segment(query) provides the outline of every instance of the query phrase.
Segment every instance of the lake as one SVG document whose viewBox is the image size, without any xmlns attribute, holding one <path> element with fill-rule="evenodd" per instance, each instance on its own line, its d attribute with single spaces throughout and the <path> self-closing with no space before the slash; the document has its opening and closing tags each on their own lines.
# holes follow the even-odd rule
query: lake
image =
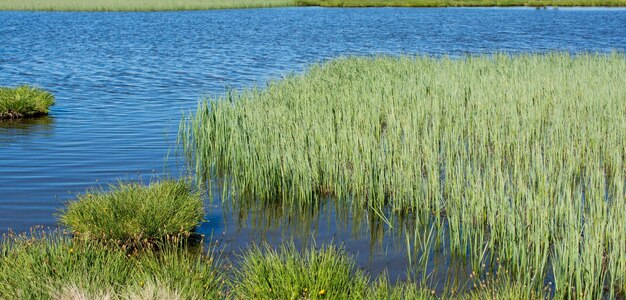
<svg viewBox="0 0 626 300">
<path fill-rule="evenodd" d="M 150 180 L 151 176 L 180 175 L 182 164 L 172 152 L 176 146 L 177 127 L 182 113 L 192 110 L 203 95 L 218 96 L 227 90 L 251 87 L 305 69 L 307 65 L 346 55 L 417 54 L 460 56 L 479 53 L 568 51 L 572 53 L 624 51 L 626 46 L 626 10 L 615 8 L 569 8 L 547 9 L 521 8 L 382 8 L 346 9 L 316 7 L 182 12 L 117 13 L 80 13 L 0 12 L 0 86 L 33 83 L 49 90 L 57 97 L 49 117 L 24 121 L 0 121 L 0 232 L 23 232 L 36 225 L 56 227 L 56 214 L 66 201 L 89 188 L 103 187 L 118 180 Z M 260 208 L 241 211 L 224 209 L 218 200 L 208 203 L 207 221 L 198 230 L 224 242 L 232 252 L 252 241 L 268 240 L 273 244 L 295 236 L 301 242 L 342 242 L 348 251 L 356 255 L 360 266 L 374 273 L 386 268 L 394 270 L 392 277 L 403 272 L 406 261 L 399 234 L 388 228 L 374 228 L 366 222 L 353 222 L 353 216 L 339 217 L 332 205 L 328 205 L 305 220 L 296 220 Z"/>
</svg>

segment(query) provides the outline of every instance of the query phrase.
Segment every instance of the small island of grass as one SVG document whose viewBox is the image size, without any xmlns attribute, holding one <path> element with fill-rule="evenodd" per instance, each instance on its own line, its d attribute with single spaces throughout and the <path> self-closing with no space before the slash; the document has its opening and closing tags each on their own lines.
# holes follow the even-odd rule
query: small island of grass
<svg viewBox="0 0 626 300">
<path fill-rule="evenodd" d="M 112 186 L 109 192 L 89 193 L 79 196 L 77 201 L 70 202 L 60 218 L 61 223 L 69 228 L 74 235 L 84 239 L 131 246 L 162 241 L 169 238 L 180 236 L 188 237 L 202 219 L 204 214 L 201 192 L 192 190 L 188 181 L 182 180 L 166 180 L 146 186 L 135 183 L 121 183 L 116 186 Z"/>
<path fill-rule="evenodd" d="M 10 119 L 29 118 L 47 115 L 50 106 L 54 105 L 54 96 L 50 93 L 42 89 L 26 85 L 22 85 L 14 88 L 6 87 L 0 87 L 0 119 Z"/>
</svg>

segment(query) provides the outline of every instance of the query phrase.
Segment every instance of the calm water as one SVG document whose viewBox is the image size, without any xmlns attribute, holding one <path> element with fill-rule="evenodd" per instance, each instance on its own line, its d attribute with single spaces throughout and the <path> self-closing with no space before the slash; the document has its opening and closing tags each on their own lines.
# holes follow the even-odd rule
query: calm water
<svg viewBox="0 0 626 300">
<path fill-rule="evenodd" d="M 54 92 L 57 102 L 49 117 L 32 121 L 0 122 L 0 232 L 28 230 L 33 225 L 56 226 L 55 212 L 77 193 L 121 179 L 147 178 L 165 173 L 167 151 L 175 145 L 176 128 L 182 112 L 193 108 L 202 95 L 218 95 L 228 88 L 244 88 L 303 69 L 306 65 L 342 55 L 405 54 L 461 55 L 467 53 L 511 52 L 564 50 L 572 52 L 624 50 L 626 45 L 626 9 L 499 9 L 495 8 L 417 9 L 380 8 L 364 9 L 280 8 L 276 9 L 149 13 L 54 13 L 0 12 L 0 85 L 35 84 Z M 352 217 L 339 222 L 331 206 L 308 218 L 309 223 L 274 214 L 269 222 L 240 221 L 237 215 L 218 206 L 210 209 L 200 231 L 215 236 L 234 249 L 251 241 L 266 240 L 277 242 L 296 232 L 319 243 L 332 240 L 346 245 L 347 250 L 357 255 L 359 265 L 374 272 L 388 266 L 392 274 L 404 272 L 405 256 L 394 231 L 386 231 L 381 242 L 373 243 L 370 235 L 381 235 L 368 226 L 336 226 Z M 170 157 L 167 169 L 174 174 L 178 173 L 175 162 Z M 249 216 L 258 216 L 259 210 L 249 210 Z"/>
</svg>

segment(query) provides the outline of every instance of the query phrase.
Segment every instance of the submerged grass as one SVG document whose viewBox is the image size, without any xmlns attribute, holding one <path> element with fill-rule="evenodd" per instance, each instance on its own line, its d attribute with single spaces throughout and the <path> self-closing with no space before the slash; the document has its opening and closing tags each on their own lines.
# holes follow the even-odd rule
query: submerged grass
<svg viewBox="0 0 626 300">
<path fill-rule="evenodd" d="M 116 186 L 111 186 L 110 190 L 106 192 L 89 193 L 79 196 L 78 200 L 70 202 L 60 216 L 61 223 L 69 228 L 73 234 L 82 238 L 128 245 L 158 241 L 174 236 L 188 236 L 202 220 L 204 215 L 202 196 L 201 191 L 193 190 L 188 180 L 166 180 L 153 183 L 149 186 L 144 186 L 138 183 L 120 183 Z"/>
<path fill-rule="evenodd" d="M 523 287 L 525 298 L 540 294 L 546 288 L 553 289 L 555 298 L 596 299 L 621 295 L 626 291 L 626 189 L 626 59 L 621 52 L 605 55 L 587 54 L 503 55 L 468 57 L 459 59 L 416 57 L 345 58 L 313 66 L 304 75 L 292 75 L 261 90 L 234 92 L 222 98 L 203 101 L 196 112 L 181 123 L 180 140 L 200 180 L 224 178 L 223 190 L 240 202 L 250 200 L 281 204 L 284 209 L 315 204 L 328 195 L 351 207 L 375 210 L 382 219 L 391 220 L 384 212 L 409 213 L 418 220 L 431 220 L 435 226 L 426 240 L 415 231 L 415 236 L 406 236 L 411 248 L 440 247 L 444 241 L 450 254 L 467 258 L 479 277 L 492 271 L 496 261 L 510 271 L 513 287 Z"/>
<path fill-rule="evenodd" d="M 54 96 L 50 93 L 42 89 L 26 85 L 22 85 L 14 88 L 4 87 L 0 87 L 0 120 L 5 119 L 13 119 L 35 117 L 44 115 L 48 115 L 48 108 L 54 104 Z"/>
</svg>

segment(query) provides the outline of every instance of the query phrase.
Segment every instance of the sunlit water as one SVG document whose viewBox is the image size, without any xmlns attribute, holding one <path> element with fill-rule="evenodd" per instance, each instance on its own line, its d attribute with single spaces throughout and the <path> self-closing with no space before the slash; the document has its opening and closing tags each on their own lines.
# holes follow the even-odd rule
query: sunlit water
<svg viewBox="0 0 626 300">
<path fill-rule="evenodd" d="M 120 13 L 56 13 L 0 12 L 0 85 L 35 84 L 53 92 L 57 102 L 48 118 L 26 121 L 0 121 L 0 232 L 26 231 L 33 225 L 56 226 L 55 213 L 77 193 L 120 180 L 149 179 L 152 175 L 179 174 L 176 158 L 167 154 L 174 147 L 177 127 L 182 112 L 193 109 L 202 95 L 219 95 L 229 88 L 245 88 L 303 70 L 307 65 L 343 55 L 402 54 L 462 55 L 468 53 L 569 51 L 573 53 L 592 51 L 624 51 L 626 43 L 626 9 L 612 9 L 445 8 L 417 9 L 385 8 L 367 9 L 280 8 L 275 9 L 231 10 L 195 12 Z M 403 275 L 408 260 L 402 234 L 396 229 L 368 226 L 367 215 L 358 216 L 366 221 L 355 223 L 352 216 L 339 217 L 330 204 L 306 217 L 261 214 L 261 210 L 248 210 L 241 214 L 223 209 L 218 200 L 208 206 L 207 218 L 198 231 L 220 240 L 229 254 L 251 242 L 265 240 L 274 244 L 294 238 L 300 243 L 339 243 L 356 257 L 359 266 L 373 273 L 387 269 L 392 278 Z M 260 220 L 241 220 L 242 215 Z"/>
</svg>

